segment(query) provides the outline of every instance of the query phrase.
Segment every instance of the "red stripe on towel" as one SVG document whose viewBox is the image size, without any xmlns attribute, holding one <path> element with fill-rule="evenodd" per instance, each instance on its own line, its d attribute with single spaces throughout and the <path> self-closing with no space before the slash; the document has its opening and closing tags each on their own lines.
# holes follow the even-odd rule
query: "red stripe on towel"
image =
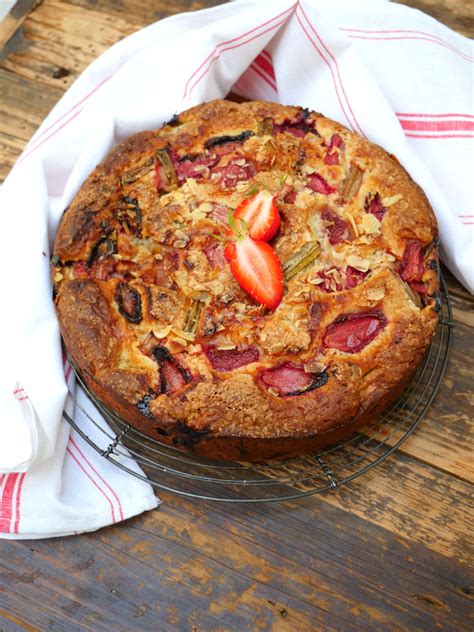
<svg viewBox="0 0 474 632">
<path fill-rule="evenodd" d="M 83 457 L 84 461 L 88 464 L 91 469 L 98 477 L 102 481 L 106 487 L 111 493 L 117 504 L 119 514 L 122 521 L 124 518 L 123 509 L 119 497 L 115 491 L 96 469 L 88 459 L 77 444 L 72 436 L 70 436 L 70 443 L 75 447 L 79 454 Z"/>
<path fill-rule="evenodd" d="M 345 101 L 352 117 L 352 120 L 359 133 L 365 137 L 361 127 L 355 115 L 347 95 L 341 76 L 336 58 L 324 42 L 315 27 L 309 19 L 299 2 L 298 3 L 298 8 L 300 9 L 303 16 L 320 43 L 329 56 L 333 63 L 342 92 Z M 319 53 L 330 67 L 331 67 L 328 61 L 323 56 L 318 49 Z"/>
<path fill-rule="evenodd" d="M 244 42 L 236 46 L 221 50 L 219 50 L 220 48 L 238 41 L 266 26 L 280 17 L 292 11 L 296 5 L 296 4 L 281 12 L 268 20 L 236 37 L 217 44 L 214 49 L 195 70 L 186 82 L 183 95 L 183 99 L 190 95 L 191 92 L 197 84 L 208 71 L 212 62 L 219 57 L 224 50 L 229 50 L 232 48 L 236 48 L 249 42 Z M 209 66 L 201 77 L 190 87 L 190 85 L 195 76 L 203 69 L 209 61 Z M 253 37 L 250 41 L 272 29 L 275 28 L 285 21 L 284 19 L 282 22 Z M 212 59 L 216 53 L 218 53 L 216 58 Z"/>
<path fill-rule="evenodd" d="M 91 482 L 99 491 L 103 496 L 106 500 L 110 507 L 112 518 L 112 522 L 117 523 L 114 506 L 111 500 L 107 494 L 101 486 L 97 482 L 87 470 L 76 455 L 74 453 L 68 445 L 66 450 L 74 460 L 81 470 Z"/>
<path fill-rule="evenodd" d="M 474 131 L 474 121 L 444 120 L 440 121 L 432 120 L 422 120 L 418 121 L 414 120 L 407 120 L 400 118 L 401 125 L 404 130 L 421 131 L 437 131 L 441 132 L 448 131 Z"/>
</svg>

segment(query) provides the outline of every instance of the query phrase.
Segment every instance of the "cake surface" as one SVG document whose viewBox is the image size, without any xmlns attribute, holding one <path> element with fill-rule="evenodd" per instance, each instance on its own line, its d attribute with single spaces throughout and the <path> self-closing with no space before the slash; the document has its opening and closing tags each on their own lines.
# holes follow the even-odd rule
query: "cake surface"
<svg viewBox="0 0 474 632">
<path fill-rule="evenodd" d="M 92 392 L 126 421 L 153 438 L 196 453 L 221 458 L 249 460 L 305 453 L 344 436 L 374 417 L 403 392 L 429 345 L 439 318 L 437 224 L 427 198 L 393 156 L 335 122 L 306 109 L 263 102 L 212 101 L 181 113 L 159 130 L 136 134 L 115 148 L 90 175 L 63 216 L 54 244 L 52 266 L 55 302 L 65 346 Z M 284 290 L 282 302 L 272 311 L 257 303 L 238 285 L 224 256 L 220 236 L 228 230 L 228 212 L 262 189 L 274 195 L 282 223 L 271 243 L 283 266 Z"/>
</svg>

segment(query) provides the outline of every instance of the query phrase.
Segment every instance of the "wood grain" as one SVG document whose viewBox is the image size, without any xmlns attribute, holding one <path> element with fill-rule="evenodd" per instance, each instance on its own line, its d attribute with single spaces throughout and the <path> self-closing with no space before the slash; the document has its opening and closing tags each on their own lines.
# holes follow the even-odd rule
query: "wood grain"
<svg viewBox="0 0 474 632">
<path fill-rule="evenodd" d="M 284 503 L 238 506 L 191 500 L 160 491 L 164 503 L 158 510 L 101 531 L 76 537 L 42 541 L 0 542 L 0 631 L 65 631 L 179 630 L 196 632 L 261 630 L 270 631 L 445 631 L 461 632 L 472 629 L 472 601 L 474 589 L 471 522 L 466 518 L 472 506 L 472 438 L 474 372 L 468 350 L 472 349 L 474 317 L 472 297 L 448 274 L 448 284 L 453 303 L 455 327 L 451 358 L 438 395 L 416 432 L 395 454 L 367 474 L 329 494 Z M 58 99 L 90 62 L 112 44 L 136 30 L 167 15 L 219 4 L 219 0 L 42 0 L 22 0 L 0 29 L 0 41 L 6 42 L 0 57 L 0 179 L 4 178 L 32 134 Z M 472 35 L 473 5 L 462 0 L 408 0 L 405 4 L 424 10 L 459 32 Z"/>
</svg>

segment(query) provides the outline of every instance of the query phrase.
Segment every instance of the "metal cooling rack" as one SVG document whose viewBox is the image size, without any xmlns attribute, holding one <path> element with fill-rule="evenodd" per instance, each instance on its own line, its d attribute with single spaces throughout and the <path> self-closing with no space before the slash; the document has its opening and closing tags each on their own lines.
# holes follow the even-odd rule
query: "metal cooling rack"
<svg viewBox="0 0 474 632">
<path fill-rule="evenodd" d="M 427 411 L 436 394 L 446 366 L 452 337 L 452 311 L 446 284 L 441 275 L 441 307 L 439 323 L 432 343 L 422 364 L 402 397 L 373 422 L 344 440 L 313 454 L 281 461 L 269 460 L 256 463 L 217 461 L 188 454 L 149 438 L 122 420 L 95 398 L 76 371 L 77 388 L 81 388 L 106 420 L 111 430 L 106 430 L 97 420 L 97 413 L 91 415 L 71 391 L 75 404 L 94 427 L 94 437 L 99 436 L 101 440 L 94 440 L 65 411 L 63 416 L 79 434 L 103 457 L 134 476 L 150 482 L 154 487 L 196 498 L 232 502 L 259 502 L 291 499 L 328 491 L 344 484 L 363 474 L 389 456 L 411 435 Z M 145 475 L 134 470 L 134 461 L 140 465 Z"/>
</svg>

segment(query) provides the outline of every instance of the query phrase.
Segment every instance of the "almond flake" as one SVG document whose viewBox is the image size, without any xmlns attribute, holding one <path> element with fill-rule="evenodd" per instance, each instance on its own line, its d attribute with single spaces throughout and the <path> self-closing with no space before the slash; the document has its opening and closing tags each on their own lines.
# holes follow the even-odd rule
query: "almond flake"
<svg viewBox="0 0 474 632">
<path fill-rule="evenodd" d="M 246 305 L 245 303 L 237 302 L 233 304 L 235 309 L 238 313 L 244 313 L 246 310 Z"/>
<path fill-rule="evenodd" d="M 350 364 L 352 372 L 355 377 L 361 377 L 362 375 L 362 370 L 360 367 L 360 366 L 354 364 Z"/>
<path fill-rule="evenodd" d="M 236 345 L 232 343 L 228 343 L 230 344 L 220 344 L 216 345 L 216 348 L 219 350 L 229 350 L 236 349 Z"/>
<path fill-rule="evenodd" d="M 346 217 L 352 228 L 354 235 L 356 238 L 359 237 L 359 231 L 352 214 L 348 214 Z"/>
<path fill-rule="evenodd" d="M 380 223 L 378 219 L 374 215 L 370 213 L 365 213 L 362 217 L 362 225 L 363 231 L 367 234 L 375 234 L 380 232 Z"/>
<path fill-rule="evenodd" d="M 388 207 L 393 205 L 403 198 L 402 194 L 396 194 L 396 195 L 389 197 L 385 198 L 382 200 L 382 204 L 384 207 Z"/>
<path fill-rule="evenodd" d="M 323 372 L 327 365 L 319 361 L 315 360 L 311 360 L 303 365 L 303 368 L 305 372 L 310 373 L 318 373 Z"/>
<path fill-rule="evenodd" d="M 178 337 L 188 341 L 193 341 L 195 338 L 195 334 L 183 331 L 183 330 L 171 326 L 171 331 L 178 336 Z"/>
<path fill-rule="evenodd" d="M 325 280 L 325 279 L 321 277 L 316 277 L 314 278 L 309 280 L 309 283 L 314 285 L 318 285 L 326 281 Z"/>
<path fill-rule="evenodd" d="M 233 165 L 234 164 L 238 166 L 246 166 L 246 160 L 242 158 L 243 159 L 238 159 L 233 161 Z"/>
<path fill-rule="evenodd" d="M 209 202 L 204 202 L 199 205 L 198 210 L 199 211 L 206 214 L 211 212 L 213 208 L 213 205 Z"/>
<path fill-rule="evenodd" d="M 370 267 L 370 262 L 367 260 L 357 256 L 358 255 L 351 255 L 347 257 L 347 263 L 352 267 L 362 272 L 367 272 Z"/>
<path fill-rule="evenodd" d="M 173 326 L 169 325 L 165 327 L 160 329 L 153 329 L 152 331 L 156 338 L 161 339 L 167 337 L 170 332 Z"/>
<path fill-rule="evenodd" d="M 384 298 L 385 294 L 384 290 L 381 288 L 369 288 L 366 293 L 367 298 L 372 301 L 378 301 Z"/>
</svg>

